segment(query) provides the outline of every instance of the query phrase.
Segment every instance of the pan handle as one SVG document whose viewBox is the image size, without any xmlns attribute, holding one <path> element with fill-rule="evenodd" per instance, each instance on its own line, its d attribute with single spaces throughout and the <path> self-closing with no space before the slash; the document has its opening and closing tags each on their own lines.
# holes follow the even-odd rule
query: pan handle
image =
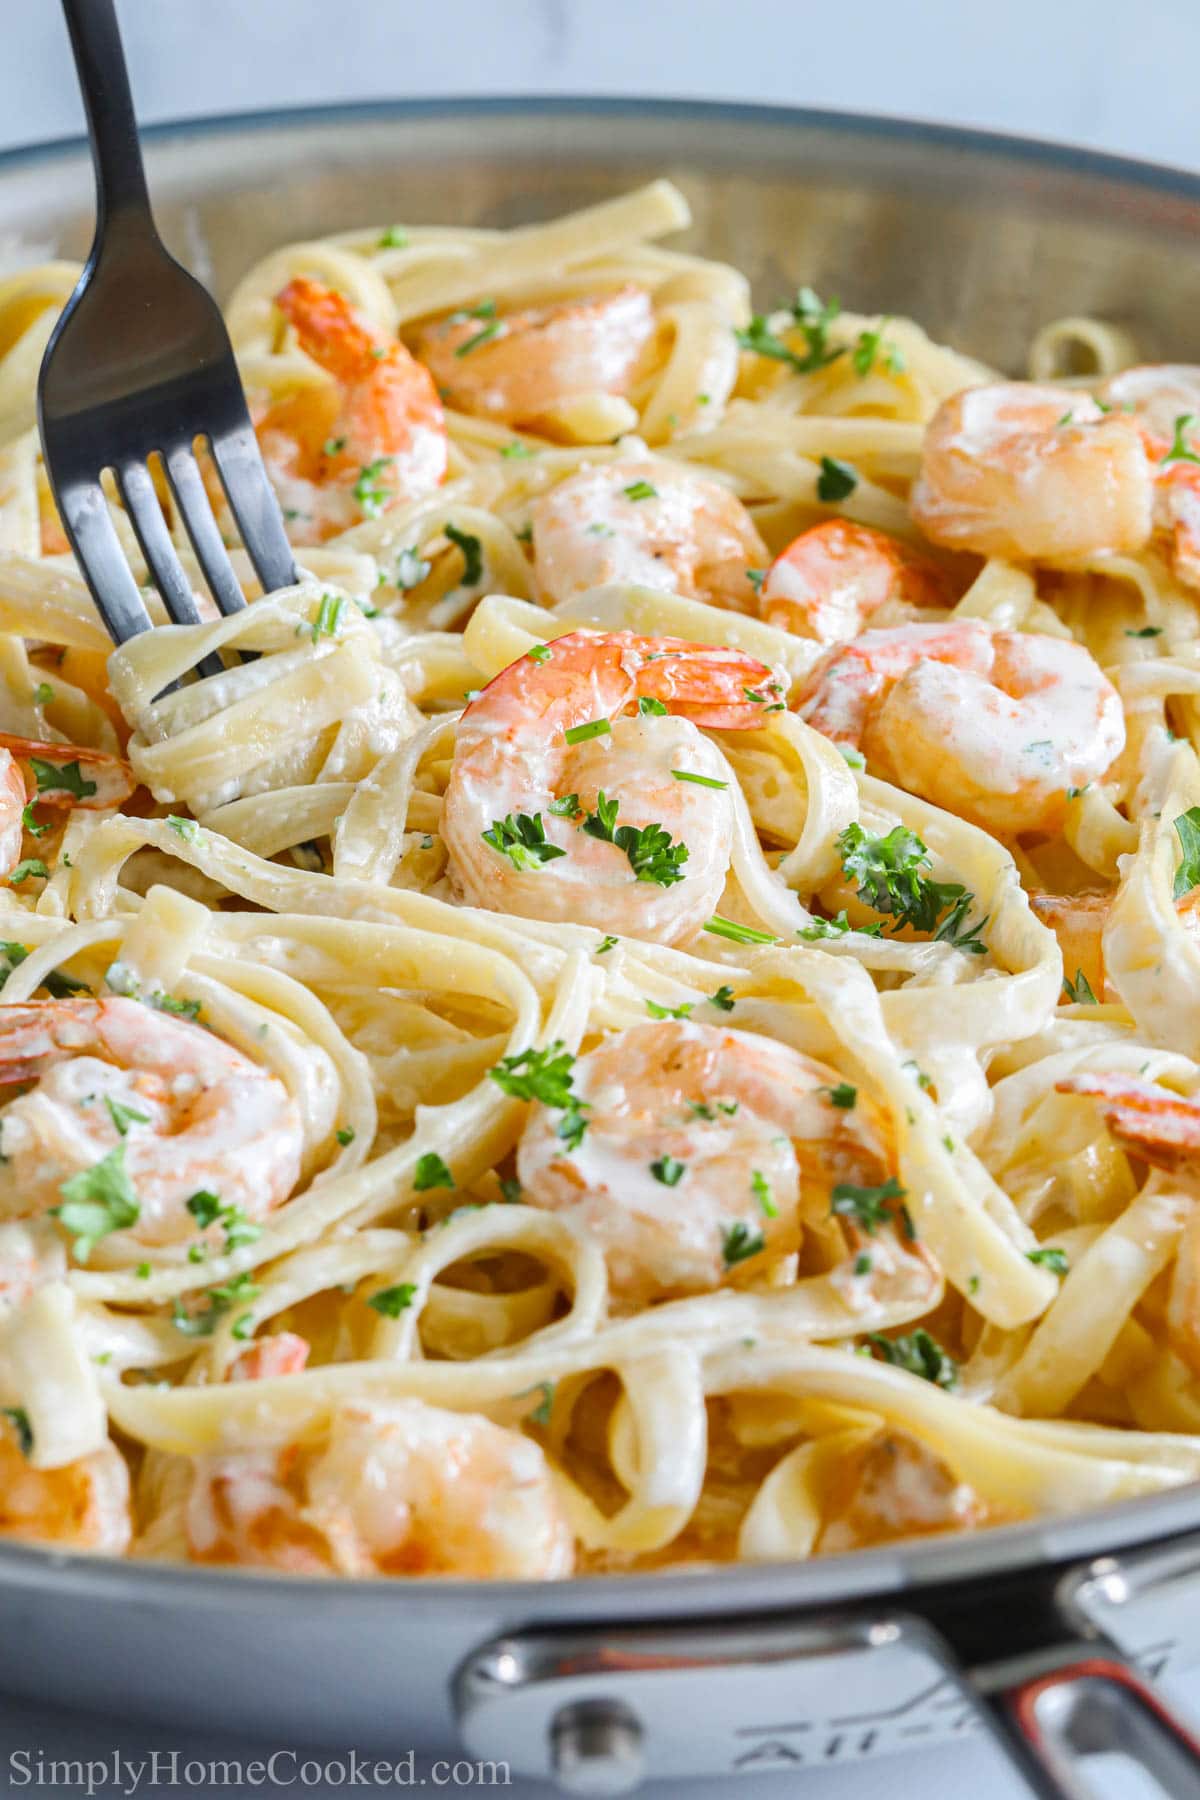
<svg viewBox="0 0 1200 1800">
<path fill-rule="evenodd" d="M 1162 1702 L 1113 1647 L 1076 1642 L 1062 1647 L 1048 1669 L 1043 1656 L 1037 1669 L 1024 1675 L 1011 1663 L 972 1673 L 971 1681 L 984 1700 L 983 1719 L 1038 1800 L 1098 1800 L 1101 1792 L 1087 1776 L 1088 1759 L 1107 1752 L 1121 1755 L 1136 1765 L 1166 1800 L 1200 1800 L 1200 1741 L 1166 1709 Z"/>
</svg>

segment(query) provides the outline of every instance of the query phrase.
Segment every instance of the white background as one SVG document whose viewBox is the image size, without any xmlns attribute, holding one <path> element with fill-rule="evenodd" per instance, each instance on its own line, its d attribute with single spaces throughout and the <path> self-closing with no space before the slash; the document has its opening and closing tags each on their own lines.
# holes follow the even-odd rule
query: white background
<svg viewBox="0 0 1200 1800">
<path fill-rule="evenodd" d="M 979 0 L 859 0 L 851 7 L 782 0 L 321 0 L 120 0 L 136 98 L 146 120 L 343 99 L 493 92 L 607 92 L 756 100 L 889 113 L 1034 134 L 1196 168 L 1200 166 L 1200 0 L 1008 0 L 996 7 Z M 82 120 L 56 0 L 0 0 L 0 146 L 76 133 Z M 985 1745 L 965 1742 L 927 1755 L 829 1773 L 738 1782 L 734 1791 L 750 1800 L 801 1793 L 802 1800 L 963 1800 L 1014 1800 L 1019 1788 Z M 8 1785 L 7 1752 L 25 1745 L 59 1756 L 98 1756 L 120 1744 L 136 1758 L 148 1734 L 22 1710 L 0 1713 L 0 1795 L 30 1790 Z M 1127 1776 L 1105 1792 L 1136 1800 L 1142 1790 Z M 186 1745 L 189 1755 L 230 1755 L 234 1745 Z M 158 1745 L 184 1744 L 163 1732 Z"/>
<path fill-rule="evenodd" d="M 1058 138 L 1194 167 L 1200 165 L 1200 3 L 1191 0 L 902 0 L 856 0 L 852 6 L 809 0 L 119 0 L 139 105 L 148 119 L 338 99 L 480 92 L 611 92 L 762 100 L 916 116 Z M 81 124 L 56 0 L 0 0 L 0 144 L 76 132 Z"/>
</svg>

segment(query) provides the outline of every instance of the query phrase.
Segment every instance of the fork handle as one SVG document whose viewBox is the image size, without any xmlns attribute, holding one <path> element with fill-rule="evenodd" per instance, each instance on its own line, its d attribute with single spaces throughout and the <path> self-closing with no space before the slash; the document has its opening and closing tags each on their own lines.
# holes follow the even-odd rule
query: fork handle
<svg viewBox="0 0 1200 1800">
<path fill-rule="evenodd" d="M 127 69 L 113 0 L 61 0 L 85 105 L 97 188 L 97 244 L 115 231 L 133 231 L 157 235 L 150 207 Z"/>
</svg>

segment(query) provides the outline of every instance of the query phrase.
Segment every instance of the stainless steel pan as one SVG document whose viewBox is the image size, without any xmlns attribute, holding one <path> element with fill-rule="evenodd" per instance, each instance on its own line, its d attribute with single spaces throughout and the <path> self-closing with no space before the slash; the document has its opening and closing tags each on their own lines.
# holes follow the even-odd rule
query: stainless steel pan
<svg viewBox="0 0 1200 1800">
<path fill-rule="evenodd" d="M 208 1726 L 217 1706 L 227 1729 L 402 1750 L 455 1748 L 596 1793 L 654 1777 L 802 1768 L 876 1756 L 958 1732 L 982 1716 L 1043 1795 L 1079 1794 L 1080 1755 L 1113 1744 L 1139 1757 L 1170 1794 L 1200 1796 L 1200 1753 L 1134 1677 L 1184 1665 L 1200 1643 L 1200 1493 L 1188 1489 L 1083 1516 L 801 1565 L 537 1585 L 434 1582 L 328 1584 L 66 1558 L 0 1546 L 0 1688 L 127 1716 Z M 219 294 L 272 245 L 370 222 L 441 220 L 503 225 L 551 215 L 665 172 L 685 188 L 694 208 L 693 245 L 748 269 L 764 302 L 806 280 L 860 308 L 913 314 L 937 336 L 1015 372 L 1038 325 L 1069 312 L 1097 313 L 1129 325 L 1147 357 L 1200 361 L 1200 180 L 1174 172 L 1012 140 L 886 121 L 769 109 L 588 100 L 444 102 L 286 113 L 149 132 L 151 187 L 168 242 Z M 83 257 L 90 237 L 91 176 L 85 149 L 71 142 L 0 158 L 0 262 L 7 268 L 51 253 Z"/>
</svg>

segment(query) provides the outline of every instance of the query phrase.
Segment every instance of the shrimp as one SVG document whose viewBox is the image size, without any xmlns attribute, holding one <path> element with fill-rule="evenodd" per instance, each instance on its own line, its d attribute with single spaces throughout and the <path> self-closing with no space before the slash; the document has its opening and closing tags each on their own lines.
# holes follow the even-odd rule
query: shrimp
<svg viewBox="0 0 1200 1800">
<path fill-rule="evenodd" d="M 997 1522 L 971 1487 L 957 1479 L 945 1461 L 912 1435 L 887 1426 L 844 1461 L 825 1509 L 825 1522 L 816 1547 L 822 1553 L 851 1550 L 900 1539 L 975 1528 Z"/>
<path fill-rule="evenodd" d="M 265 461 L 289 523 L 289 535 L 296 544 L 317 544 L 403 501 L 418 499 L 434 491 L 446 476 L 448 449 L 444 413 L 432 378 L 399 341 L 385 339 L 365 323 L 342 294 L 306 278 L 296 278 L 277 295 L 276 305 L 297 331 L 303 350 L 334 378 L 331 384 L 308 389 L 274 403 L 258 423 L 258 434 Z"/>
<path fill-rule="evenodd" d="M 673 944 L 690 936 L 712 912 L 724 888 L 731 853 L 734 818 L 726 760 L 700 729 L 752 730 L 783 692 L 784 679 L 741 651 L 627 633 L 580 632 L 568 634 L 514 662 L 488 685 L 460 718 L 441 826 L 454 883 L 470 904 L 525 917 L 565 920 Z"/>
<path fill-rule="evenodd" d="M 0 876 L 7 876 L 20 860 L 23 846 L 24 814 L 26 803 L 25 781 L 20 766 L 8 750 L 4 749 L 0 751 Z"/>
<path fill-rule="evenodd" d="M 301 1114 L 282 1083 L 207 1029 L 123 996 L 22 1002 L 0 1007 L 0 1086 L 35 1081 L 36 1087 L 12 1100 L 0 1115 L 0 1219 L 29 1218 L 61 1204 L 63 1182 L 89 1172 L 105 1159 L 113 1181 L 129 1190 L 131 1236 L 139 1244 L 165 1245 L 197 1236 L 199 1225 L 185 1203 L 200 1190 L 217 1197 L 225 1216 L 255 1222 L 288 1197 L 299 1176 L 303 1139 Z M 214 1245 L 223 1227 L 207 1221 Z"/>
<path fill-rule="evenodd" d="M 684 468 L 632 459 L 583 468 L 538 499 L 531 507 L 537 588 L 542 601 L 552 606 L 593 587 L 615 582 L 641 585 L 745 613 L 754 613 L 757 602 L 748 571 L 764 567 L 769 555 L 747 510 L 729 488 Z"/>
<path fill-rule="evenodd" d="M 65 1279 L 68 1270 L 65 1247 L 52 1219 L 44 1218 L 0 1223 L 0 1319 L 47 1283 Z"/>
<path fill-rule="evenodd" d="M 1196 426 L 1200 408 L 1200 367 L 1185 365 L 1146 365 L 1122 371 L 1102 385 L 1101 394 L 1107 403 L 1133 412 L 1141 427 L 1146 448 L 1155 468 L 1154 524 L 1157 532 L 1167 540 L 1172 568 L 1181 582 L 1194 589 L 1200 589 L 1200 437 Z"/>
<path fill-rule="evenodd" d="M 197 1459 L 186 1514 L 189 1554 L 194 1561 L 262 1567 L 310 1575 L 457 1576 L 551 1579 L 571 1574 L 574 1541 L 540 1445 L 479 1415 L 454 1413 L 414 1399 L 341 1404 L 321 1437 L 274 1452 L 236 1452 Z"/>
<path fill-rule="evenodd" d="M 572 1091 L 586 1126 L 572 1146 L 559 1133 L 562 1113 L 538 1104 L 532 1109 L 518 1148 L 517 1170 L 526 1202 L 573 1218 L 604 1250 L 615 1295 L 635 1306 L 669 1296 L 708 1291 L 744 1277 L 753 1282 L 771 1258 L 797 1250 L 805 1221 L 828 1221 L 832 1193 L 839 1181 L 877 1188 L 893 1170 L 887 1119 L 863 1092 L 856 1091 L 852 1107 L 840 1103 L 847 1089 L 833 1069 L 783 1044 L 740 1030 L 672 1021 L 638 1025 L 614 1035 L 574 1063 Z"/>
<path fill-rule="evenodd" d="M 829 653 L 808 676 L 799 711 L 811 725 L 836 741 L 860 746 L 877 773 L 1001 836 L 1057 829 L 1064 814 L 1067 787 L 1081 787 L 1102 776 L 1125 745 L 1123 710 L 1117 693 L 1083 645 L 1048 635 L 993 631 L 980 620 L 961 619 L 942 626 L 916 624 L 872 631 Z"/>
<path fill-rule="evenodd" d="M 830 646 L 856 637 L 875 613 L 890 601 L 908 610 L 942 610 L 952 605 L 952 589 L 943 572 L 927 559 L 880 531 L 842 519 L 830 519 L 799 534 L 771 563 L 760 591 L 759 611 L 769 625 Z"/>
<path fill-rule="evenodd" d="M 307 1340 L 292 1332 L 284 1331 L 257 1340 L 238 1356 L 230 1366 L 228 1379 L 241 1381 L 276 1378 L 301 1372 L 306 1366 L 310 1350 Z"/>
<path fill-rule="evenodd" d="M 1104 413 L 1094 401 L 1070 389 L 1022 383 L 1003 383 L 966 390 L 944 401 L 925 432 L 920 474 L 911 496 L 912 517 L 932 541 L 951 547 L 1018 561 L 1068 559 L 1100 551 L 1135 552 L 1150 541 L 1154 477 L 1137 423 L 1124 414 Z"/>
<path fill-rule="evenodd" d="M 27 797 L 36 804 L 59 808 L 98 810 L 119 806 L 133 793 L 136 783 L 129 764 L 115 755 L 85 746 L 29 739 L 0 732 L 0 750 L 16 761 L 23 774 L 21 806 Z M 7 773 L 5 765 L 0 768 L 0 778 Z"/>
<path fill-rule="evenodd" d="M 1056 1091 L 1100 1100 L 1107 1129 L 1116 1142 L 1133 1157 L 1168 1174 L 1181 1185 L 1189 1181 L 1194 1194 L 1200 1173 L 1200 1102 L 1178 1094 L 1160 1084 L 1119 1073 L 1087 1070 L 1056 1082 Z M 1166 1307 L 1167 1341 L 1195 1376 L 1200 1374 L 1200 1208 L 1194 1205 L 1179 1242 Z"/>
<path fill-rule="evenodd" d="M 1102 1101 L 1105 1122 L 1111 1135 L 1134 1156 L 1155 1167 L 1177 1174 L 1200 1158 L 1200 1104 L 1155 1083 L 1116 1073 L 1087 1070 L 1056 1082 L 1057 1092 L 1094 1097 Z"/>
<path fill-rule="evenodd" d="M 598 394 L 626 396 L 641 374 L 656 328 L 649 292 L 631 284 L 608 294 L 497 316 L 492 302 L 457 314 L 424 330 L 416 350 L 449 406 L 495 421 L 555 435 L 554 413 L 572 401 Z"/>
<path fill-rule="evenodd" d="M 1028 899 L 1036 916 L 1054 932 L 1061 948 L 1065 975 L 1074 985 L 1081 974 L 1097 1001 L 1103 997 L 1105 985 L 1103 935 L 1112 904 L 1112 893 L 1088 893 L 1069 895 L 1031 893 Z"/>
<path fill-rule="evenodd" d="M 0 1537 L 74 1550 L 123 1555 L 132 1535 L 129 1473 L 124 1459 L 110 1442 L 95 1452 L 57 1468 L 45 1469 L 31 1467 L 22 1440 L 24 1420 L 10 1412 L 0 1416 Z"/>
</svg>

